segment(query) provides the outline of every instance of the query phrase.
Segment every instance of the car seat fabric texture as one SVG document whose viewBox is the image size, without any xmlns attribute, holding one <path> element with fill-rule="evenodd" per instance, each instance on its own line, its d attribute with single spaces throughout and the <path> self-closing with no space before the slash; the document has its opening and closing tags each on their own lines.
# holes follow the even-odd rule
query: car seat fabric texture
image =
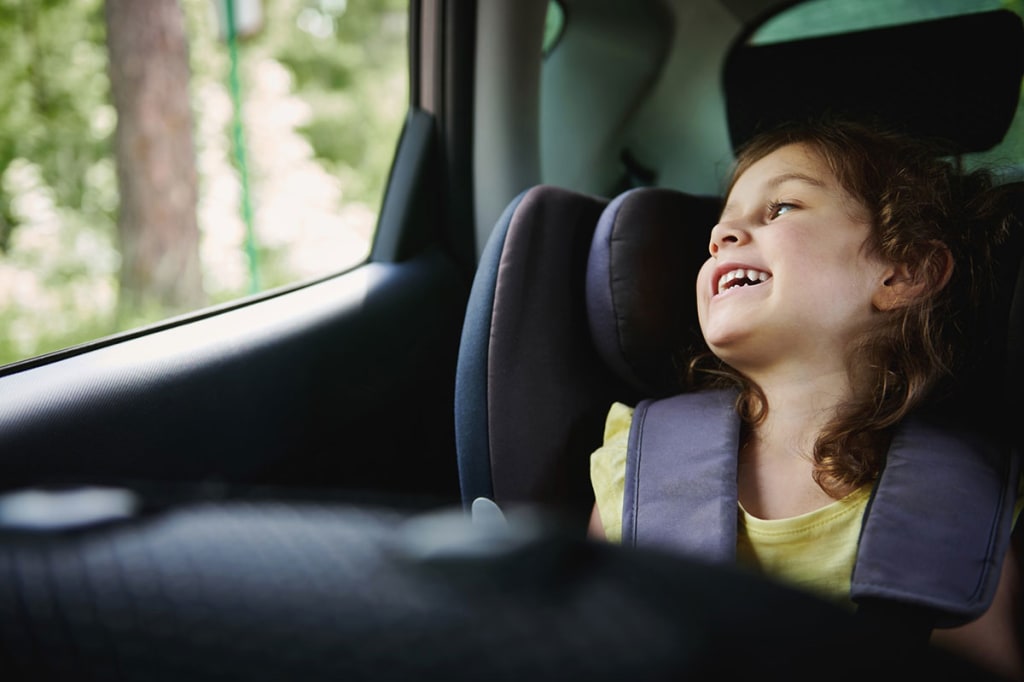
<svg viewBox="0 0 1024 682">
<path fill-rule="evenodd" d="M 707 257 L 707 241 L 721 209 L 719 198 L 695 196 L 668 189 L 640 188 L 625 192 L 612 200 L 598 221 L 588 257 L 586 303 L 592 341 L 604 363 L 641 398 L 662 397 L 678 392 L 686 355 L 702 344 L 695 303 L 695 277 Z"/>
<path fill-rule="evenodd" d="M 588 246 L 606 200 L 557 188 L 541 186 L 522 192 L 500 219 L 483 254 L 473 286 L 460 349 L 456 381 L 456 435 L 462 498 L 467 505 L 478 497 L 491 497 L 500 504 L 535 502 L 561 509 L 583 522 L 593 496 L 587 483 L 588 454 L 600 441 L 600 423 L 616 389 L 613 377 L 603 366 L 590 343 L 584 303 Z"/>
<path fill-rule="evenodd" d="M 594 500 L 587 477 L 589 454 L 600 445 L 601 428 L 608 407 L 614 400 L 637 400 L 656 391 L 664 396 L 674 391 L 672 345 L 694 329 L 687 327 L 688 310 L 694 306 L 687 272 L 707 246 L 705 241 L 696 253 L 685 240 L 701 243 L 718 213 L 718 200 L 657 189 L 635 190 L 651 200 L 650 204 L 617 199 L 626 216 L 637 206 L 651 229 L 640 242 L 619 240 L 609 225 L 599 222 L 608 200 L 549 186 L 537 186 L 516 197 L 499 221 L 482 256 L 473 287 L 461 343 L 456 384 L 456 432 L 462 499 L 468 506 L 476 497 L 490 497 L 502 505 L 529 502 L 557 509 L 583 524 Z M 667 286 L 681 306 L 661 319 L 666 306 L 647 314 L 635 305 L 624 305 L 621 312 L 644 326 L 631 333 L 595 341 L 593 323 L 588 318 L 588 266 L 596 229 L 599 239 L 614 240 L 606 255 L 630 267 L 635 279 L 603 281 L 608 297 L 627 296 L 638 302 L 637 287 L 648 293 Z M 626 378 L 608 366 L 608 353 L 602 346 L 616 347 L 641 348 L 643 358 Z M 684 204 L 696 212 L 689 230 L 678 223 L 678 213 L 659 204 Z M 679 259 L 679 271 L 645 266 L 649 259 L 667 256 Z"/>
</svg>

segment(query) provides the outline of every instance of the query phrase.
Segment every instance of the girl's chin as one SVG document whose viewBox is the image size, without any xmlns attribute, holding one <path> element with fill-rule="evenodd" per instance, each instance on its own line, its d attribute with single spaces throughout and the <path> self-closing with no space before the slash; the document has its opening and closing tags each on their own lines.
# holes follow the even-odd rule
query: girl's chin
<svg viewBox="0 0 1024 682">
<path fill-rule="evenodd" d="M 715 342 L 705 339 L 709 349 L 720 360 L 731 366 L 735 369 L 739 369 L 738 365 L 743 365 L 747 354 L 743 352 L 741 348 L 737 348 L 737 344 L 720 341 Z"/>
<path fill-rule="evenodd" d="M 757 343 L 748 336 L 726 337 L 714 340 L 705 338 L 706 343 L 713 354 L 734 369 L 742 373 L 746 373 L 764 365 L 766 359 L 763 344 Z"/>
<path fill-rule="evenodd" d="M 746 345 L 751 336 L 751 332 L 733 328 L 724 329 L 722 328 L 712 328 L 703 332 L 703 336 L 706 343 L 717 355 L 721 352 L 727 352 L 734 351 L 741 348 Z"/>
</svg>

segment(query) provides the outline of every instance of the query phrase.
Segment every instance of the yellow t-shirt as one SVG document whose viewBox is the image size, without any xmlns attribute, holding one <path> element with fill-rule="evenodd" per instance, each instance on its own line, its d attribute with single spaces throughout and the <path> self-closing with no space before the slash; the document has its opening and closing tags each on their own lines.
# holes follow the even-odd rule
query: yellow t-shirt
<svg viewBox="0 0 1024 682">
<path fill-rule="evenodd" d="M 871 485 L 865 485 L 845 497 L 816 510 L 790 518 L 766 520 L 752 516 L 740 506 L 737 539 L 737 559 L 742 564 L 833 601 L 849 603 L 852 572 L 856 557 L 863 516 L 871 494 Z"/>
<path fill-rule="evenodd" d="M 739 507 L 737 558 L 741 564 L 820 595 L 826 599 L 849 604 L 850 579 L 855 559 L 863 514 L 870 496 L 870 486 L 865 486 L 818 510 L 795 517 L 776 520 L 758 519 Z M 591 475 L 598 510 L 608 540 L 620 543 L 628 437 L 633 413 L 629 406 L 617 403 L 611 407 L 606 420 L 604 444 L 591 455 Z"/>
</svg>

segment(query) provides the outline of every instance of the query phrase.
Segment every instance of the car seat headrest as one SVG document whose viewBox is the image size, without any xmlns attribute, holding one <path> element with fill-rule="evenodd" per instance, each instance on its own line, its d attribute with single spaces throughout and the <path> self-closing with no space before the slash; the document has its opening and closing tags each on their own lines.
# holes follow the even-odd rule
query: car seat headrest
<svg viewBox="0 0 1024 682">
<path fill-rule="evenodd" d="M 695 275 L 708 256 L 709 233 L 719 217 L 720 199 L 700 197 L 662 188 L 641 188 L 628 191 L 611 201 L 602 213 L 595 231 L 587 266 L 586 295 L 588 318 L 594 345 L 606 365 L 641 397 L 665 396 L 679 391 L 679 367 L 675 366 L 680 356 L 702 345 L 697 318 L 695 299 Z"/>
<path fill-rule="evenodd" d="M 773 44 L 740 44 L 730 52 L 723 72 L 730 137 L 736 149 L 760 130 L 771 129 L 783 123 L 819 117 L 824 114 L 846 118 L 861 118 L 916 136 L 948 141 L 951 153 L 983 151 L 1002 141 L 1016 112 L 1024 66 L 1024 27 L 1019 16 L 1005 9 L 938 20 Z"/>
</svg>

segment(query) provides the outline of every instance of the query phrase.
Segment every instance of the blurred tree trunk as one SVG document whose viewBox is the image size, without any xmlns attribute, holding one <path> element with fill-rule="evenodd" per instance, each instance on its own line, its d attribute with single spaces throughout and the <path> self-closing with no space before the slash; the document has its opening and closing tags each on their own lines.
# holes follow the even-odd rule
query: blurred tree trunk
<svg viewBox="0 0 1024 682">
<path fill-rule="evenodd" d="M 204 301 L 199 253 L 199 234 L 197 222 L 197 181 L 192 118 L 188 88 L 190 74 L 183 12 L 177 0 L 105 0 L 105 10 L 111 88 L 117 115 L 115 146 L 120 203 L 118 229 L 122 258 L 119 314 L 124 320 L 142 314 L 168 314 L 199 307 Z"/>
</svg>

